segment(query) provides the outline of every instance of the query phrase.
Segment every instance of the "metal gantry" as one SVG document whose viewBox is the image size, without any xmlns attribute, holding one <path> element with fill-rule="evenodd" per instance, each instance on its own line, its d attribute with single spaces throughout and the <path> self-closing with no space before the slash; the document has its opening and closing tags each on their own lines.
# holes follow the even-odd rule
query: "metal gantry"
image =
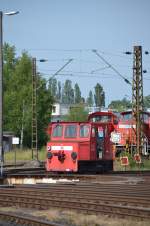
<svg viewBox="0 0 150 226">
<path fill-rule="evenodd" d="M 32 58 L 32 159 L 34 160 L 38 160 L 38 155 L 37 138 L 37 84 L 36 67 L 36 58 Z"/>
<path fill-rule="evenodd" d="M 134 46 L 133 63 L 133 74 L 132 93 L 132 113 L 133 121 L 135 121 L 135 128 L 132 129 L 134 130 L 136 137 L 136 153 L 140 155 L 142 154 L 143 138 L 143 123 L 144 121 L 142 111 L 143 113 L 143 85 L 142 66 L 142 47 L 140 46 Z"/>
</svg>

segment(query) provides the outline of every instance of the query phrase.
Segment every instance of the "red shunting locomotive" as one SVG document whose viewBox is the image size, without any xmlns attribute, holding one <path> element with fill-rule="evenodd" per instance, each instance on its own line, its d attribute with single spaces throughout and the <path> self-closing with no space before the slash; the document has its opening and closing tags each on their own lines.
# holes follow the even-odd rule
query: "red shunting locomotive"
<svg viewBox="0 0 150 226">
<path fill-rule="evenodd" d="M 107 122 L 97 123 L 87 121 L 89 122 L 53 122 L 49 124 L 48 133 L 50 136 L 50 140 L 47 144 L 47 150 L 46 169 L 47 171 L 66 172 L 79 172 L 83 173 L 92 172 L 102 172 L 109 171 L 113 170 L 114 151 L 114 147 L 110 138 L 113 127 L 111 122 Z"/>
<path fill-rule="evenodd" d="M 115 128 L 115 130 L 119 135 L 120 133 L 120 139 L 116 144 L 116 152 L 119 153 L 121 153 L 128 145 L 128 148 L 134 152 L 135 152 L 136 148 L 136 135 L 134 130 L 136 130 L 136 125 L 134 120 L 133 119 L 132 115 L 132 111 L 125 111 L 127 112 L 123 112 L 119 115 L 121 116 L 119 120 L 118 124 Z M 148 112 L 143 112 L 143 137 L 144 135 L 143 143 L 143 147 L 142 154 L 145 155 L 149 155 L 150 153 L 150 113 Z"/>
</svg>

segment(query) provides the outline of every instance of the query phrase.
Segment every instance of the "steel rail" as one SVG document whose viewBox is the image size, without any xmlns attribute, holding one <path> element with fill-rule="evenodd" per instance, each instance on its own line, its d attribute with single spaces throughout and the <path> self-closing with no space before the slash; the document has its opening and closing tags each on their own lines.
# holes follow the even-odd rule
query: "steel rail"
<svg viewBox="0 0 150 226">
<path fill-rule="evenodd" d="M 21 215 L 20 213 L 16 214 L 18 213 L 12 213 L 8 212 L 0 211 L 0 220 L 4 220 L 2 221 L 7 222 L 16 223 L 17 221 L 17 225 L 24 225 L 41 226 L 63 226 L 63 224 L 59 224 L 51 222 L 46 220 L 42 220 L 37 218 L 33 216 L 29 216 Z"/>
<path fill-rule="evenodd" d="M 35 191 L 29 192 L 29 191 L 25 193 L 25 192 L 21 191 L 23 192 L 19 192 L 19 194 L 15 194 L 15 192 L 13 192 L 13 194 L 10 192 L 1 192 L 0 197 L 0 198 L 3 197 L 15 197 L 24 198 L 29 197 L 35 199 L 39 199 L 39 197 L 43 197 L 41 198 L 46 201 L 51 199 L 56 200 L 67 201 L 71 200 L 72 201 L 76 201 L 81 202 L 85 200 L 90 203 L 92 202 L 98 204 L 103 204 L 101 203 L 108 204 L 112 204 L 116 203 L 123 206 L 127 205 L 132 206 L 141 207 L 145 207 L 150 208 L 150 199 L 144 199 L 140 197 L 136 198 L 136 200 L 133 196 L 133 198 L 125 196 L 118 196 L 108 195 L 104 196 L 103 194 L 97 195 L 92 195 L 76 193 L 72 194 L 59 193 L 49 193 L 45 194 L 41 193 L 35 193 Z"/>
<path fill-rule="evenodd" d="M 63 201 L 63 202 L 59 200 L 50 200 L 46 202 L 43 199 L 41 203 L 39 200 L 35 199 L 28 198 L 23 200 L 22 198 L 17 200 L 14 196 L 14 199 L 9 199 L 9 197 L 8 197 L 4 199 L 0 199 L 0 204 L 3 204 L 3 206 L 8 206 L 6 205 L 13 206 L 17 206 L 22 207 L 39 209 L 46 210 L 49 208 L 53 207 L 62 208 L 86 212 L 87 213 L 93 214 L 93 213 L 97 214 L 104 213 L 102 214 L 113 215 L 122 217 L 130 217 L 138 219 L 150 219 L 150 210 L 146 208 L 124 207 L 119 205 L 99 204 L 84 202 L 70 201 Z"/>
</svg>

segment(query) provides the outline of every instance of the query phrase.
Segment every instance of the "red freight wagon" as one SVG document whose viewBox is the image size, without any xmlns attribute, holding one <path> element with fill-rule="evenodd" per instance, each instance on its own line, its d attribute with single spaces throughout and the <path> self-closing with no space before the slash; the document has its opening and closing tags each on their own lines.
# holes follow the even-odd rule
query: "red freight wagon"
<svg viewBox="0 0 150 226">
<path fill-rule="evenodd" d="M 47 171 L 68 172 L 101 172 L 106 171 L 113 170 L 113 144 L 110 140 L 112 129 L 110 123 L 100 123 L 98 124 L 90 122 L 54 122 L 49 124 L 49 130 L 50 140 L 47 144 L 47 152 L 46 167 Z"/>
</svg>

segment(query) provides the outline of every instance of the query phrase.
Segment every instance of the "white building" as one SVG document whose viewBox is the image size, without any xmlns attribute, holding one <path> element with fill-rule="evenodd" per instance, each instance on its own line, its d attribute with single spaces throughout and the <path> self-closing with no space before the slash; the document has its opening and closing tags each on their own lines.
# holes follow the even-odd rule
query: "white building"
<svg viewBox="0 0 150 226">
<path fill-rule="evenodd" d="M 68 114 L 70 109 L 70 105 L 63 104 L 57 103 L 55 103 L 52 108 L 52 110 L 51 121 L 54 122 L 60 120 L 62 120 L 64 116 Z"/>
</svg>

